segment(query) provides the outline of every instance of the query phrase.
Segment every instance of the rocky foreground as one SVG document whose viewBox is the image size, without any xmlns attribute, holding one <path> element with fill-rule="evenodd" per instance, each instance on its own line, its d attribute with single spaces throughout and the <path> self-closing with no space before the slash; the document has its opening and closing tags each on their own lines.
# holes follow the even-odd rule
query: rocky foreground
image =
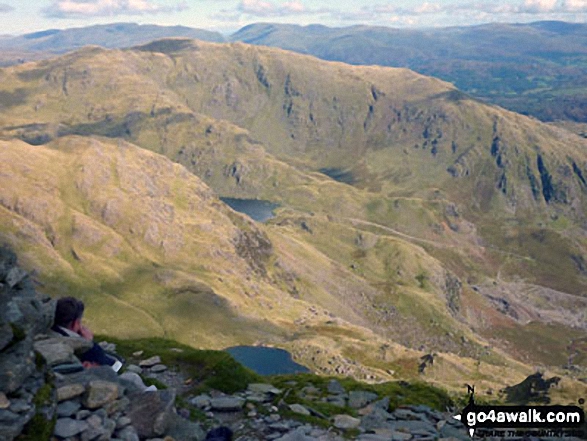
<svg viewBox="0 0 587 441">
<path fill-rule="evenodd" d="M 81 369 L 76 354 L 85 349 L 74 339 L 48 336 L 47 332 L 52 321 L 54 302 L 36 292 L 29 276 L 17 266 L 15 254 L 0 247 L 0 440 L 135 441 L 188 441 L 236 439 L 242 441 L 264 440 L 297 441 L 327 440 L 400 441 L 465 440 L 470 438 L 461 423 L 452 418 L 452 412 L 442 412 L 425 405 L 394 405 L 401 397 L 347 387 L 344 380 L 315 378 L 313 382 L 299 375 L 269 382 L 247 381 L 236 387 L 226 375 L 216 387 L 201 388 L 204 378 L 218 374 L 222 366 L 203 366 L 191 371 L 181 364 L 166 363 L 171 353 L 180 355 L 190 348 L 166 348 L 166 354 L 153 355 L 153 347 L 122 354 L 127 358 L 123 370 L 140 376 L 146 383 L 158 387 L 155 391 L 144 391 L 144 385 L 121 377 L 108 367 Z M 234 437 L 211 438 L 212 431 L 220 427 L 230 428 Z M 102 348 L 116 355 L 117 345 L 102 341 Z M 203 376 L 194 372 L 210 370 Z M 238 390 L 233 393 L 225 392 L 231 388 Z M 249 372 L 250 378 L 260 379 Z"/>
</svg>

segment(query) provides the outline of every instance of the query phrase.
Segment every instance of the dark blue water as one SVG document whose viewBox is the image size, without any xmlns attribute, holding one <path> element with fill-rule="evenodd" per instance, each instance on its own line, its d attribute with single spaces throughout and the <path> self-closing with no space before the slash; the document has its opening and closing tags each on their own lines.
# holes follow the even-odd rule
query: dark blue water
<svg viewBox="0 0 587 441">
<path fill-rule="evenodd" d="M 233 358 L 246 367 L 261 375 L 273 375 L 288 374 L 310 372 L 308 368 L 293 361 L 290 353 L 282 349 L 257 346 L 237 346 L 225 349 Z"/>
<path fill-rule="evenodd" d="M 266 200 L 248 199 L 242 199 L 222 197 L 220 199 L 234 210 L 246 214 L 254 220 L 262 223 L 274 217 L 274 211 L 279 205 Z"/>
</svg>

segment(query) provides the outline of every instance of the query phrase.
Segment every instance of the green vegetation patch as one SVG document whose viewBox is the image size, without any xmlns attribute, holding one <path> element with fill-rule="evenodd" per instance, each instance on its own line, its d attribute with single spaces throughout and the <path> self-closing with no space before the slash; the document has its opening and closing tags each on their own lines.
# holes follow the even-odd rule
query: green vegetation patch
<svg viewBox="0 0 587 441">
<path fill-rule="evenodd" d="M 230 394 L 246 389 L 248 383 L 260 382 L 260 377 L 234 360 L 228 352 L 208 350 L 198 350 L 171 340 L 160 338 L 150 338 L 134 340 L 121 340 L 110 337 L 96 336 L 97 341 L 106 340 L 117 345 L 117 353 L 134 362 L 139 360 L 131 354 L 138 351 L 144 351 L 139 359 L 145 359 L 156 355 L 160 356 L 163 363 L 169 366 L 177 366 L 192 379 L 194 386 L 190 393 L 199 393 L 214 389 Z"/>
</svg>

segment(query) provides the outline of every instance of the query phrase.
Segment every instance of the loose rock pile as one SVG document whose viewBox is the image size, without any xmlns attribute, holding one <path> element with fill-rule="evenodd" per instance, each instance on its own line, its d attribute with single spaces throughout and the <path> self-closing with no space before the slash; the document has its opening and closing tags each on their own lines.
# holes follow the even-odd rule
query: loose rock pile
<svg viewBox="0 0 587 441">
<path fill-rule="evenodd" d="M 389 398 L 380 399 L 377 394 L 367 391 L 351 391 L 347 393 L 339 381 L 333 380 L 328 384 L 326 397 L 324 391 L 312 386 L 300 387 L 295 381 L 290 382 L 290 395 L 304 401 L 327 402 L 340 407 L 340 413 L 329 418 L 311 406 L 297 403 L 286 404 L 282 398 L 276 402 L 276 397 L 289 395 L 269 384 L 249 384 L 247 391 L 228 396 L 199 395 L 189 399 L 189 403 L 205 412 L 207 417 L 216 423 L 229 425 L 237 434 L 240 441 L 266 440 L 291 441 L 331 441 L 349 439 L 355 439 L 363 441 L 418 440 L 422 441 L 443 440 L 470 440 L 461 423 L 453 419 L 447 414 L 436 411 L 424 406 L 411 406 L 397 409 L 393 412 L 389 412 Z M 297 415 L 304 417 L 312 416 L 321 419 L 323 424 L 309 424 L 298 420 Z M 348 411 L 357 416 L 350 415 Z"/>
<path fill-rule="evenodd" d="M 43 403 L 41 399 L 45 395 L 50 395 L 50 389 L 44 387 L 47 371 L 42 360 L 36 358 L 33 348 L 35 335 L 47 330 L 53 319 L 54 306 L 48 297 L 37 294 L 27 274 L 16 265 L 16 256 L 7 249 L 0 248 L 0 440 L 12 439 L 22 432 L 23 428 L 38 414 L 51 418 L 53 414 L 52 402 Z"/>
</svg>

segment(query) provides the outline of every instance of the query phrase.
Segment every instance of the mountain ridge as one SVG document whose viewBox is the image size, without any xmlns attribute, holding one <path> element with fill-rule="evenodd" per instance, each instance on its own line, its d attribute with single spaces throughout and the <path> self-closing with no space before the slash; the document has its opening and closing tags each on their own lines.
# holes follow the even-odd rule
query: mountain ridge
<svg viewBox="0 0 587 441">
<path fill-rule="evenodd" d="M 584 218 L 585 139 L 467 98 L 450 84 L 402 69 L 349 66 L 269 48 L 168 39 L 127 50 L 86 49 L 54 59 L 0 70 L 3 90 L 0 96 L 0 137 L 4 140 L 2 174 L 18 176 L 23 185 L 2 185 L 3 235 L 31 266 L 30 249 L 56 250 L 76 274 L 43 279 L 50 293 L 59 294 L 64 286 L 72 293 L 85 292 L 95 311 L 91 322 L 103 333 L 110 324 L 100 302 L 105 297 L 129 310 L 149 304 L 153 335 L 169 334 L 188 344 L 216 347 L 238 343 L 279 344 L 320 372 L 338 371 L 362 378 L 418 377 L 418 358 L 431 353 L 439 354 L 433 367 L 423 374 L 427 380 L 454 386 L 463 382 L 456 365 L 472 376 L 481 369 L 487 386 L 529 375 L 532 362 L 560 371 L 566 360 L 566 340 L 547 339 L 550 334 L 582 341 L 586 329 L 567 326 L 581 323 L 585 276 L 580 269 L 586 245 L 581 228 Z M 64 205 L 80 214 L 43 221 L 36 235 L 22 236 L 38 218 L 35 175 L 46 176 L 53 162 L 64 163 L 62 187 L 55 194 L 55 207 Z M 281 204 L 274 219 L 261 226 L 225 207 L 215 196 L 264 198 Z M 526 343 L 509 334 L 544 338 L 545 350 L 534 354 L 522 353 Z M 353 185 L 338 182 L 319 171 L 327 168 L 351 173 Z M 194 317 L 213 317 L 219 332 L 203 335 Z M 544 304 L 550 289 L 569 294 L 565 306 Z M 46 152 L 33 168 L 19 158 Z M 187 254 L 180 244 L 187 242 L 196 252 Z M 117 329 L 116 334 L 127 337 L 130 329 Z M 121 262 L 111 254 L 118 246 Z M 92 234 L 105 239 L 90 242 Z M 581 369 L 583 355 L 574 362 Z M 28 190 L 16 196 L 19 187 Z"/>
</svg>

